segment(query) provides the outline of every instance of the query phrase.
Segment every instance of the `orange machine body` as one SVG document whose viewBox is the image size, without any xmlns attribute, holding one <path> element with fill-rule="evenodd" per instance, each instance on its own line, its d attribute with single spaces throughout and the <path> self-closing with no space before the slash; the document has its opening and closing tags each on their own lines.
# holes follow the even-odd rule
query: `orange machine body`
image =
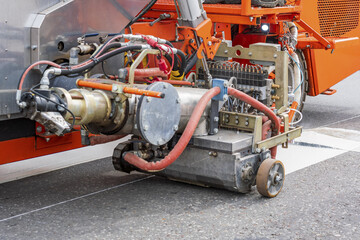
<svg viewBox="0 0 360 240">
<path fill-rule="evenodd" d="M 252 43 L 265 41 L 266 37 L 251 35 L 246 36 L 240 33 L 245 28 L 250 25 L 257 25 L 260 23 L 269 23 L 275 25 L 279 34 L 283 29 L 280 23 L 284 21 L 293 21 L 298 23 L 299 29 L 299 41 L 298 48 L 303 50 L 305 54 L 307 62 L 309 74 L 309 86 L 308 95 L 315 96 L 323 93 L 327 93 L 329 88 L 360 69 L 360 28 L 359 21 L 360 15 L 359 10 L 360 6 L 360 2 L 356 0 L 334 0 L 330 1 L 326 0 L 287 0 L 287 6 L 274 8 L 257 8 L 251 6 L 251 0 L 242 0 L 242 4 L 204 4 L 207 15 L 214 23 L 214 33 L 224 32 L 225 38 L 245 47 Z M 132 26 L 133 33 L 137 33 L 157 35 L 170 41 L 181 40 L 187 41 L 191 38 L 192 32 L 180 31 L 176 37 L 176 27 L 174 23 L 177 17 L 173 0 L 158 0 L 157 4 L 145 16 L 151 18 L 156 18 L 162 13 L 167 12 L 171 12 L 171 18 L 156 24 L 152 27 L 145 23 L 137 23 Z M 231 26 L 234 24 L 239 24 L 239 33 L 237 37 L 231 39 Z M 309 25 L 309 29 L 302 26 Z"/>
<path fill-rule="evenodd" d="M 308 95 L 315 96 L 324 92 L 331 87 L 342 80 L 360 69 L 360 40 L 356 40 L 348 42 L 339 42 L 334 50 L 309 49 L 305 52 L 310 69 L 309 76 L 309 90 Z M 330 1 L 320 0 L 316 1 L 310 0 L 302 0 L 303 10 L 300 17 L 324 37 L 348 37 L 346 38 L 360 37 L 359 12 L 359 1 L 354 0 L 338 1 Z"/>
<path fill-rule="evenodd" d="M 283 21 L 293 21 L 299 23 L 299 39 L 298 47 L 304 51 L 308 66 L 309 80 L 309 86 L 308 95 L 315 96 L 322 93 L 329 93 L 328 89 L 348 76 L 360 69 L 360 41 L 356 38 L 360 37 L 359 14 L 359 0 L 287 0 L 287 6 L 274 8 L 257 8 L 251 6 L 251 0 L 242 0 L 242 4 L 204 4 L 207 15 L 213 22 L 213 31 L 216 37 L 224 37 L 228 40 L 233 40 L 234 44 L 240 44 L 246 46 L 252 43 L 265 41 L 267 37 L 252 35 L 243 36 L 242 31 L 249 26 L 255 26 L 261 23 L 269 23 L 276 33 L 281 34 Z M 6 141 L 0 141 L 0 164 L 2 164 L 82 147 L 80 132 L 74 132 L 62 137 L 50 136 L 43 136 L 41 132 L 35 131 L 39 126 L 34 124 L 33 129 L 35 133 L 31 136 L 23 138 L 16 138 Z M 197 47 L 193 40 L 194 30 L 201 31 L 201 29 L 176 28 L 177 16 L 173 0 L 159 0 L 152 9 L 143 16 L 149 19 L 132 25 L 131 32 L 152 35 L 172 41 L 176 47 L 181 47 L 185 52 Z M 163 13 L 170 13 L 171 17 L 167 19 L 150 26 L 149 22 L 159 17 Z M 233 25 L 238 25 L 238 31 L 234 38 L 232 30 Z M 210 40 L 214 41 L 213 36 L 209 35 Z M 325 51 L 327 44 L 331 47 Z M 183 43 L 176 43 L 177 39 Z M 208 53 L 212 50 L 208 48 Z"/>
</svg>

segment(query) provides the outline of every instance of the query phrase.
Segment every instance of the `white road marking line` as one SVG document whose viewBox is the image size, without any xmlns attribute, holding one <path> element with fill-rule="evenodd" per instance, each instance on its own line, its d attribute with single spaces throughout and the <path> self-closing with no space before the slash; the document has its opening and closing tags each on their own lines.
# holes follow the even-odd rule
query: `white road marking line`
<svg viewBox="0 0 360 240">
<path fill-rule="evenodd" d="M 301 144 L 290 144 L 288 149 L 283 149 L 279 147 L 277 158 L 283 162 L 286 170 L 286 175 L 315 164 L 337 156 L 350 151 L 356 151 L 360 152 L 360 131 L 342 129 L 324 128 L 316 128 L 318 129 L 305 130 L 300 138 L 296 139 L 295 142 L 308 144 L 309 145 Z M 313 147 L 315 146 L 323 146 L 321 147 Z M 355 139 L 356 141 L 348 139 Z"/>
<path fill-rule="evenodd" d="M 355 115 L 355 116 L 345 119 L 341 120 L 331 123 L 326 124 L 319 127 L 326 127 L 337 124 L 351 120 L 356 119 L 354 118 L 359 118 L 360 116 L 360 115 Z"/>
<path fill-rule="evenodd" d="M 0 220 L 0 223 L 24 216 L 37 212 L 51 208 L 57 206 L 61 205 L 78 200 L 84 198 L 88 197 L 101 193 L 115 189 L 128 185 L 142 181 L 146 180 L 155 176 L 151 175 L 146 177 L 129 182 L 125 183 L 115 186 L 101 190 L 91 193 L 87 194 L 74 198 L 60 202 L 50 205 L 40 208 L 30 211 L 20 214 L 16 215 L 6 218 Z"/>
</svg>

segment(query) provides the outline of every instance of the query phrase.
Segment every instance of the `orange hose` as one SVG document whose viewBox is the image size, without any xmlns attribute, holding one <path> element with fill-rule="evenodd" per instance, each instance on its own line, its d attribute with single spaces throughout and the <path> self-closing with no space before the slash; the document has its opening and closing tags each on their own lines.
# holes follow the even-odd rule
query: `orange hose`
<svg viewBox="0 0 360 240">
<path fill-rule="evenodd" d="M 295 113 L 296 112 L 292 109 L 297 109 L 298 105 L 299 104 L 295 101 L 294 101 L 291 106 L 291 109 L 289 115 L 289 122 L 291 123 Z"/>
<path fill-rule="evenodd" d="M 124 87 L 123 89 L 123 93 L 133 94 L 138 95 L 142 95 L 157 98 L 164 98 L 165 96 L 165 94 L 160 92 L 145 90 L 127 87 Z M 112 91 L 113 86 L 109 84 L 98 83 L 93 81 L 79 80 L 78 79 L 77 84 L 80 87 L 85 87 L 102 90 L 108 91 Z"/>
<path fill-rule="evenodd" d="M 194 132 L 205 109 L 208 103 L 212 98 L 220 93 L 220 87 L 215 87 L 206 92 L 202 97 L 196 106 L 182 135 L 178 142 L 168 155 L 163 159 L 159 161 L 155 162 L 149 162 L 131 153 L 125 153 L 124 160 L 134 166 L 146 171 L 159 171 L 167 167 L 173 163 L 184 151 L 193 135 Z"/>
<path fill-rule="evenodd" d="M 112 91 L 112 85 L 99 83 L 94 82 L 90 82 L 83 80 L 78 80 L 77 83 L 78 86 L 81 87 L 86 87 L 90 88 L 103 90 L 108 91 Z"/>
<path fill-rule="evenodd" d="M 145 90 L 134 88 L 124 87 L 123 90 L 124 93 L 139 95 L 142 95 L 157 98 L 164 98 L 165 96 L 165 94 L 160 92 Z"/>
</svg>

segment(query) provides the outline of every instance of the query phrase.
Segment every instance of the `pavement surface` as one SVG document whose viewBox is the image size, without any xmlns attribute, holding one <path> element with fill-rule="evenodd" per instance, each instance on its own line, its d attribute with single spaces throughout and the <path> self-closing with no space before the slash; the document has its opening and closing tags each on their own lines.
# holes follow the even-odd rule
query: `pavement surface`
<svg viewBox="0 0 360 240">
<path fill-rule="evenodd" d="M 284 189 L 274 200 L 261 197 L 255 189 L 249 194 L 239 194 L 212 188 L 206 188 L 170 181 L 157 177 L 136 173 L 129 175 L 114 171 L 110 159 L 106 158 L 51 172 L 6 183 L 0 184 L 0 239 L 237 239 L 261 240 L 266 239 L 360 239 L 360 97 L 355 86 L 360 86 L 360 71 L 336 86 L 338 93 L 332 96 L 309 97 L 304 108 L 304 119 L 301 125 L 305 127 L 304 135 L 287 149 L 280 150 L 278 158 L 284 162 L 287 172 Z"/>
</svg>

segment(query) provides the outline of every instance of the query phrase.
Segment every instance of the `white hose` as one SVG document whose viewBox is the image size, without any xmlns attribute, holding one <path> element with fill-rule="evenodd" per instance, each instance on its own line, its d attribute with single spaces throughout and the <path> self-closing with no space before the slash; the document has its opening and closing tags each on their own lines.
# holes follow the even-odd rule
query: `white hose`
<svg viewBox="0 0 360 240">
<path fill-rule="evenodd" d="M 294 83 L 293 87 L 294 95 L 294 101 L 296 101 L 299 105 L 301 102 L 302 88 L 297 86 L 300 86 L 302 83 L 301 75 L 301 71 L 299 67 L 300 65 L 300 61 L 298 56 L 294 51 L 291 55 L 291 56 L 295 62 L 294 69 Z"/>
<path fill-rule="evenodd" d="M 291 109 L 290 111 L 294 111 L 300 115 L 300 117 L 298 121 L 289 123 L 291 126 L 299 124 L 302 120 L 303 119 L 303 115 L 299 110 L 295 109 Z"/>
<path fill-rule="evenodd" d="M 288 22 L 289 29 L 292 36 L 293 43 L 293 47 L 295 48 L 297 44 L 298 38 L 298 29 L 295 24 L 296 23 L 291 22 Z"/>
</svg>

